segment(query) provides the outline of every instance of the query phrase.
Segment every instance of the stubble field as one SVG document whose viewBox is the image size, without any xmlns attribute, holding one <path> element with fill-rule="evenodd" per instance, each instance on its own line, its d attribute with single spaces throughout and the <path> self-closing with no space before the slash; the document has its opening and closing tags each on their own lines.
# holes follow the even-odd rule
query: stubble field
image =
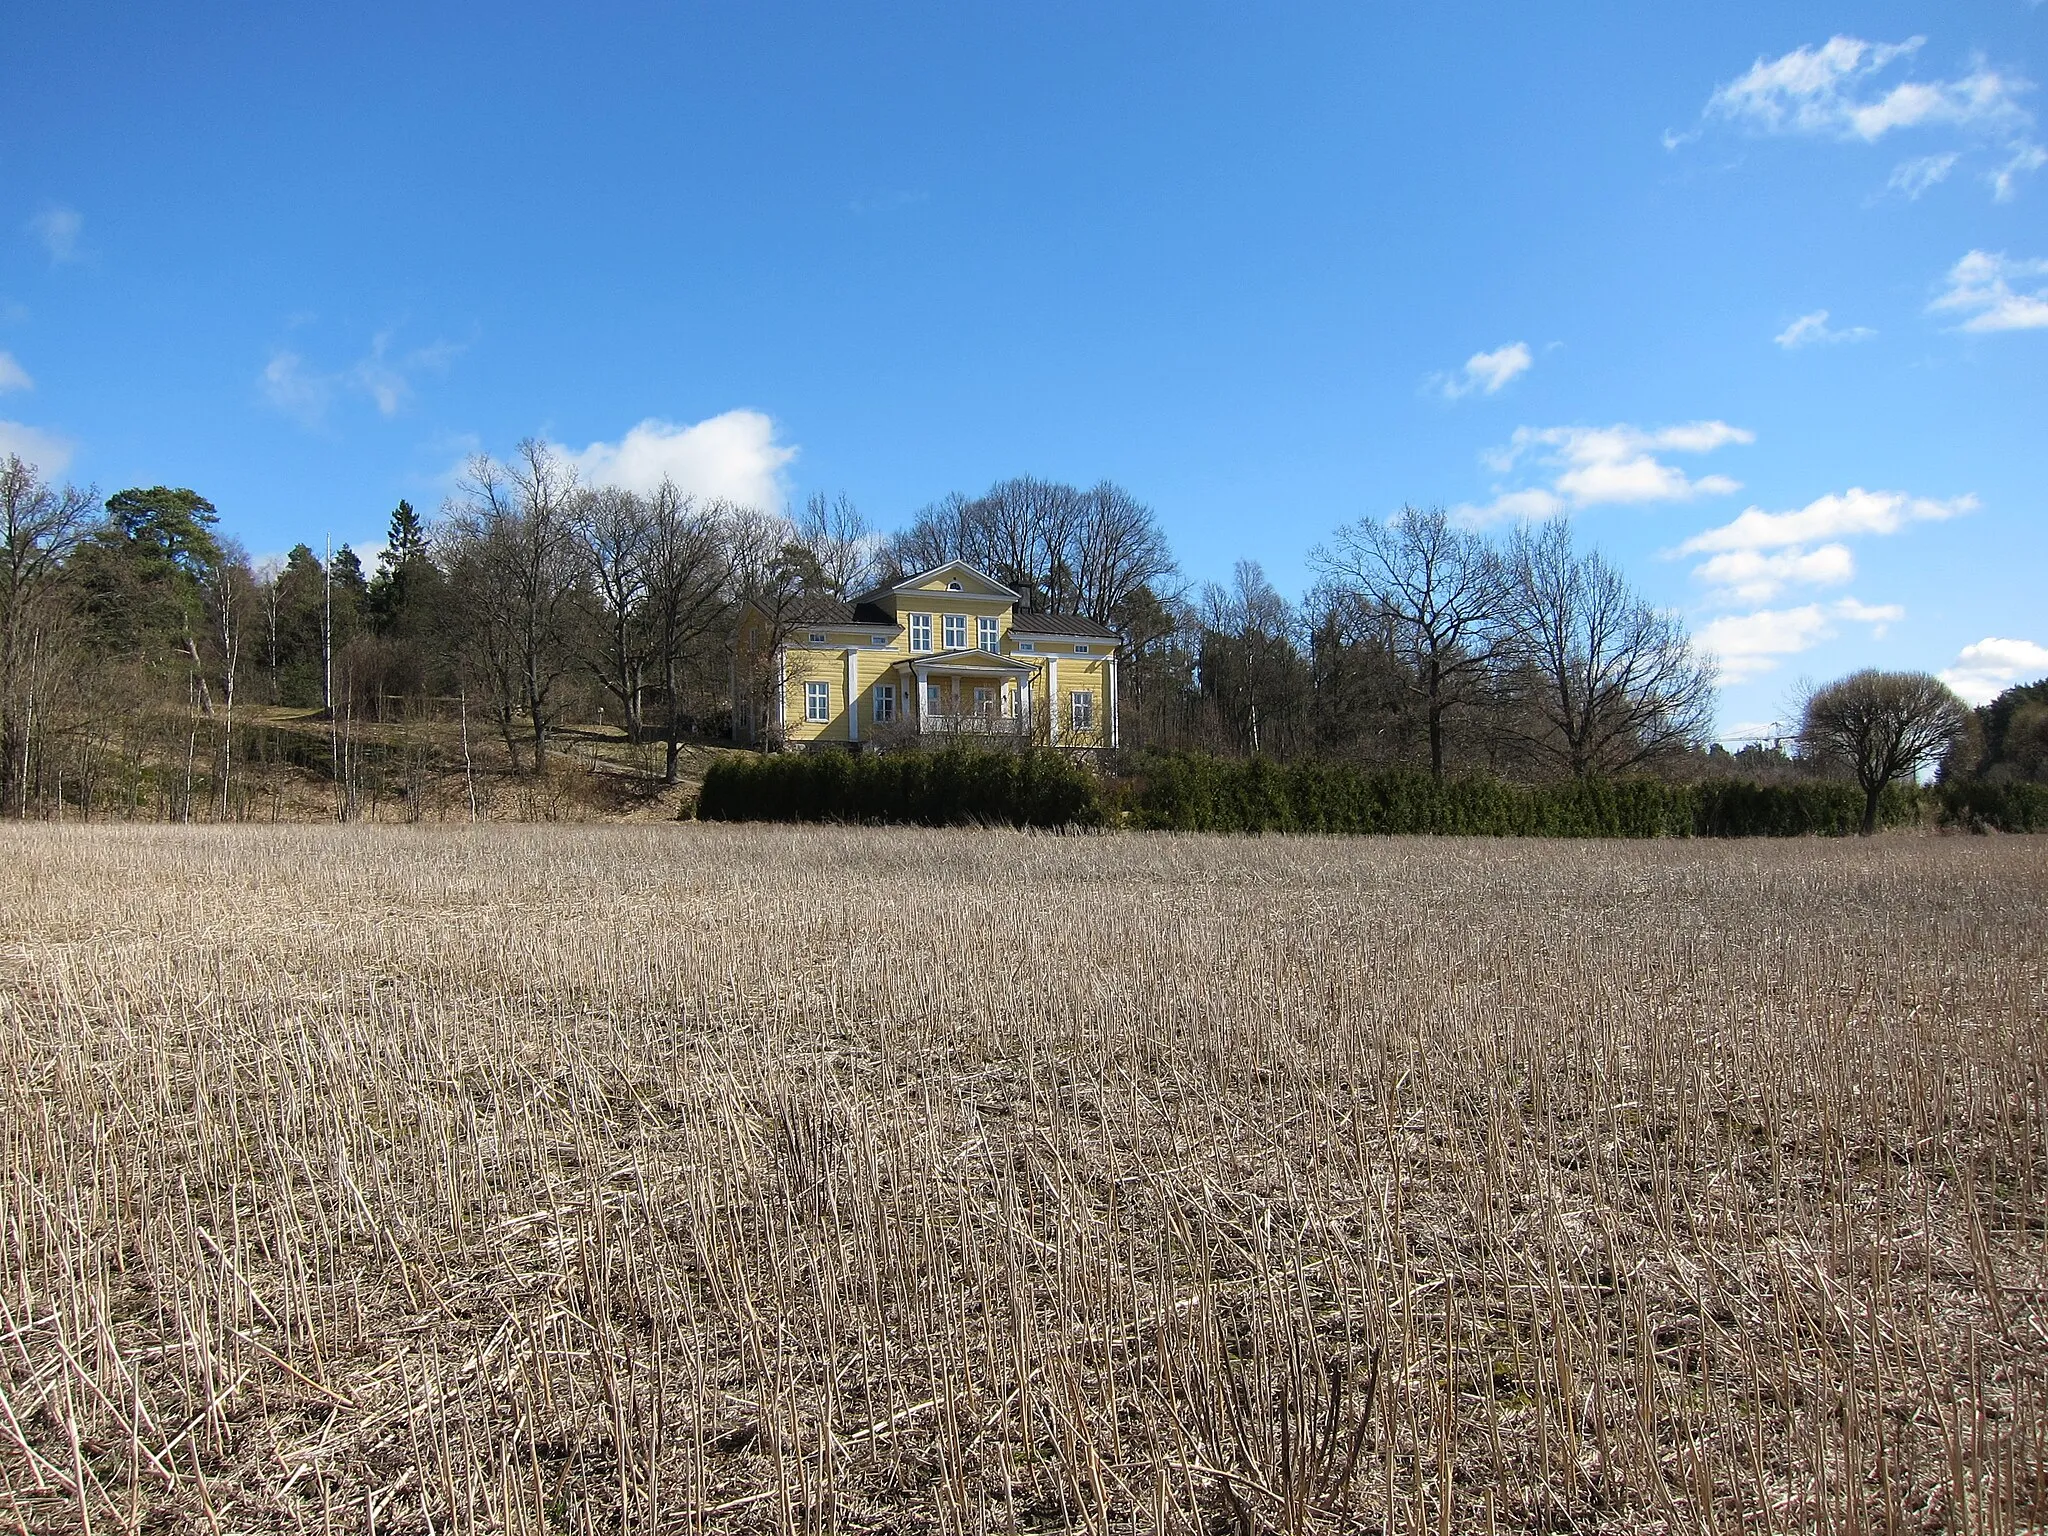
<svg viewBox="0 0 2048 1536">
<path fill-rule="evenodd" d="M 1188 839 L 698 827 L 290 829 L 0 829 L 0 1526 L 34 1531 L 1377 1532 L 1656 1530 L 2021 1532 L 2048 1518 L 2048 840 L 1881 839 L 1871 843 L 1604 844 Z"/>
</svg>

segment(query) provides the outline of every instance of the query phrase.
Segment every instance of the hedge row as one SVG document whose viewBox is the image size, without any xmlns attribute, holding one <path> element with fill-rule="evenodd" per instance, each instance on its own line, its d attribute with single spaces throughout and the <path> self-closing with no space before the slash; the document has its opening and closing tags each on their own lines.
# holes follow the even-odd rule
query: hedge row
<svg viewBox="0 0 2048 1536">
<path fill-rule="evenodd" d="M 1369 770 L 1338 763 L 1233 761 L 1193 755 L 1156 757 L 1144 764 L 1130 791 L 1131 821 L 1149 829 L 1198 831 L 1642 838 L 1652 837 L 1848 835 L 1857 831 L 1863 808 L 1863 794 L 1853 785 L 1826 783 L 1764 785 L 1735 780 L 1680 785 L 1645 778 L 1523 786 L 1480 775 L 1438 780 L 1409 768 Z M 1917 819 L 1920 798 L 1912 788 L 1894 786 L 1880 803 L 1880 820 L 1888 827 Z"/>
<path fill-rule="evenodd" d="M 1978 781 L 1943 785 L 1938 792 L 1942 822 L 1976 831 L 1994 830 L 2017 833 L 2048 832 L 2048 784 L 2023 782 L 1989 783 Z"/>
<path fill-rule="evenodd" d="M 700 819 L 945 825 L 968 824 L 1055 827 L 1099 824 L 1105 815 L 1095 774 L 1050 749 L 1016 752 L 955 745 L 935 753 L 852 754 L 834 751 L 722 758 L 706 774 L 696 809 Z"/>
</svg>

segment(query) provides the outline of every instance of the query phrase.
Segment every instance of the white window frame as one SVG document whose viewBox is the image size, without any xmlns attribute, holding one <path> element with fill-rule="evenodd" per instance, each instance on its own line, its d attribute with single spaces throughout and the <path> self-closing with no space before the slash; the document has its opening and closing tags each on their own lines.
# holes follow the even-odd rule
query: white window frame
<svg viewBox="0 0 2048 1536">
<path fill-rule="evenodd" d="M 1017 641 L 1016 648 L 1021 652 L 1030 653 L 1035 652 L 1035 642 L 1029 641 Z"/>
<path fill-rule="evenodd" d="M 1087 644 L 1076 643 L 1073 647 L 1074 654 L 1081 655 L 1090 654 L 1091 647 Z"/>
<path fill-rule="evenodd" d="M 948 651 L 966 649 L 968 632 L 967 616 L 962 614 L 944 614 L 942 618 L 942 648 Z"/>
<path fill-rule="evenodd" d="M 886 724 L 894 721 L 895 711 L 895 684 L 879 683 L 873 687 L 873 721 L 878 724 Z"/>
<path fill-rule="evenodd" d="M 910 613 L 908 617 L 911 650 L 919 652 L 929 652 L 933 650 L 932 641 L 932 616 L 927 613 Z"/>
<path fill-rule="evenodd" d="M 1000 692 L 998 688 L 977 685 L 973 690 L 973 705 L 975 716 L 985 719 L 996 717 L 999 711 Z"/>
<path fill-rule="evenodd" d="M 890 644 L 890 638 L 884 634 L 872 633 L 868 636 L 867 645 L 874 648 L 887 648 Z"/>
<path fill-rule="evenodd" d="M 1092 733 L 1094 729 L 1094 704 L 1095 696 L 1093 690 L 1073 690 L 1070 695 L 1070 715 L 1071 729 L 1077 733 L 1087 732 Z"/>
<path fill-rule="evenodd" d="M 925 705 L 927 714 L 934 717 L 938 717 L 944 714 L 944 698 L 942 684 L 936 680 L 927 680 Z"/>
<path fill-rule="evenodd" d="M 827 633 L 822 631 L 808 631 L 807 643 L 814 645 L 823 645 L 827 643 L 828 639 Z"/>
<path fill-rule="evenodd" d="M 977 622 L 977 637 L 979 648 L 993 653 L 999 650 L 999 622 L 995 617 L 981 616 Z"/>
<path fill-rule="evenodd" d="M 811 680 L 805 682 L 805 723 L 828 723 L 830 719 L 830 696 L 831 686 L 829 681 Z"/>
</svg>

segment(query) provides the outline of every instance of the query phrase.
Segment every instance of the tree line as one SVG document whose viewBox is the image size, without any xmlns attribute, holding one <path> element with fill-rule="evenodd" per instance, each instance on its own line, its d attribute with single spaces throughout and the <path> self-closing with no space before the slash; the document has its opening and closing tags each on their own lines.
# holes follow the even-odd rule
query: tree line
<svg viewBox="0 0 2048 1536">
<path fill-rule="evenodd" d="M 1788 766 L 1711 747 L 1715 674 L 1676 616 L 1650 603 L 1562 520 L 1487 539 L 1433 507 L 1348 523 L 1312 552 L 1313 587 L 1290 604 L 1252 561 L 1239 562 L 1229 583 L 1186 584 L 1154 510 L 1109 481 L 1085 488 L 1023 476 L 934 503 L 885 533 L 843 495 L 782 512 L 693 496 L 666 481 L 647 493 L 582 483 L 570 459 L 532 439 L 504 459 L 477 455 L 434 517 L 399 502 L 372 571 L 351 548 L 302 543 L 261 564 L 222 530 L 220 510 L 195 490 L 157 486 L 113 493 L 52 483 L 17 456 L 0 463 L 0 804 L 18 815 L 65 792 L 95 800 L 95 773 L 146 756 L 184 785 L 179 812 L 235 815 L 238 753 L 270 750 L 236 723 L 290 709 L 325 725 L 325 749 L 302 763 L 347 785 L 365 727 L 456 730 L 465 766 L 486 755 L 511 774 L 544 781 L 565 728 L 605 723 L 648 752 L 648 776 L 673 785 L 686 744 L 730 740 L 735 698 L 745 707 L 775 685 L 763 663 L 750 675 L 732 643 L 740 606 L 751 602 L 785 635 L 817 607 L 959 557 L 1016 589 L 1029 610 L 1085 615 L 1126 635 L 1119 688 L 1127 749 L 1420 768 L 1436 780 L 1477 771 L 1519 782 Z M 1887 782 L 1944 752 L 1954 761 L 1974 722 L 1950 694 L 1911 748 L 1869 768 Z M 1805 764 L 1854 775 L 1855 748 L 1812 728 L 1803 735 Z M 1975 723 L 1978 739 L 2032 741 L 2034 715 Z"/>
</svg>

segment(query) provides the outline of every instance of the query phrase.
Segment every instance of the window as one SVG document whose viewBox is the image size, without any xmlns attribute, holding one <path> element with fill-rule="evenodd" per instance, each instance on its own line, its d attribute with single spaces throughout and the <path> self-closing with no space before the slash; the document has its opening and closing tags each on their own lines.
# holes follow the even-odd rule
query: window
<svg viewBox="0 0 2048 1536">
<path fill-rule="evenodd" d="M 959 591 L 963 590 L 962 585 L 958 580 L 949 581 L 947 590 L 952 591 Z"/>
<path fill-rule="evenodd" d="M 822 681 L 813 681 L 805 683 L 806 721 L 812 723 L 824 723 L 830 719 L 830 684 Z"/>
<path fill-rule="evenodd" d="M 993 688 L 977 686 L 973 691 L 974 712 L 978 717 L 987 718 L 994 716 L 996 692 Z"/>
<path fill-rule="evenodd" d="M 993 617 L 981 617 L 978 621 L 978 645 L 984 651 L 995 652 L 999 646 L 998 621 Z"/>
<path fill-rule="evenodd" d="M 895 688 L 893 684 L 882 683 L 875 686 L 873 690 L 873 718 L 876 723 L 888 723 L 894 720 L 895 712 Z"/>
<path fill-rule="evenodd" d="M 1074 691 L 1071 695 L 1071 713 L 1072 729 L 1076 732 L 1091 732 L 1094 727 L 1094 695 L 1092 691 Z"/>
<path fill-rule="evenodd" d="M 827 641 L 827 636 L 825 632 L 813 631 L 808 633 L 808 643 L 814 645 L 824 645 Z"/>
<path fill-rule="evenodd" d="M 1090 653 L 1090 646 L 1087 644 L 1082 644 L 1076 643 L 1073 648 L 1075 654 L 1080 655 L 1085 655 Z"/>
<path fill-rule="evenodd" d="M 944 713 L 943 707 L 941 683 L 928 681 L 926 707 L 928 715 L 937 716 Z"/>
<path fill-rule="evenodd" d="M 930 614 L 913 613 L 909 615 L 910 637 L 911 648 L 915 651 L 932 651 L 932 627 Z"/>
<path fill-rule="evenodd" d="M 1021 652 L 1030 653 L 1035 651 L 1035 642 L 1029 641 L 1019 641 L 1016 648 Z"/>
<path fill-rule="evenodd" d="M 870 647 L 881 648 L 887 648 L 891 642 L 889 636 L 879 633 L 870 633 L 867 643 Z"/>
<path fill-rule="evenodd" d="M 967 645 L 967 616 L 955 614 L 943 615 L 942 625 L 943 645 L 946 650 L 964 649 Z"/>
</svg>

